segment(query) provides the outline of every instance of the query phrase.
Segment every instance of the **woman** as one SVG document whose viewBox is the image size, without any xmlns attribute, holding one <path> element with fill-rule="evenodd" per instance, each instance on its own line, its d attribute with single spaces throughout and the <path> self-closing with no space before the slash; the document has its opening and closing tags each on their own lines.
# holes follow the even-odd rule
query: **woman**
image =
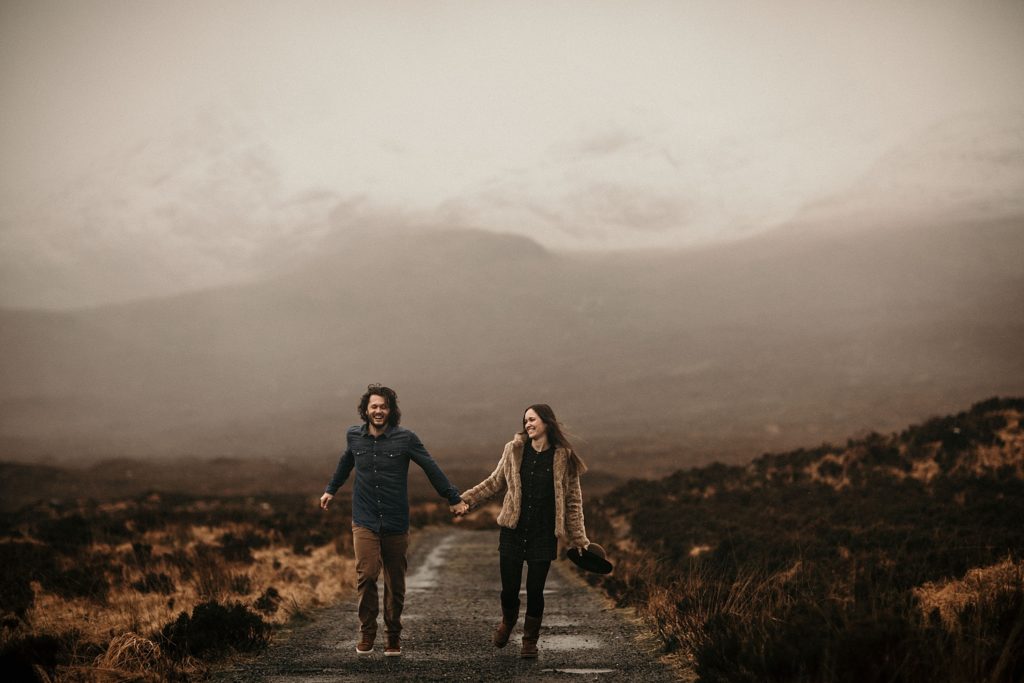
<svg viewBox="0 0 1024 683">
<path fill-rule="evenodd" d="M 538 654 L 537 644 L 544 606 L 543 592 L 551 562 L 556 558 L 559 539 L 568 547 L 583 550 L 590 544 L 585 532 L 579 476 L 586 471 L 586 465 L 574 451 L 550 406 L 536 403 L 525 410 L 522 430 L 505 447 L 497 467 L 487 479 L 460 496 L 465 503 L 454 507 L 456 514 L 463 514 L 505 491 L 504 500 L 497 521 L 500 526 L 499 556 L 502 586 L 501 597 L 502 619 L 493 637 L 493 644 L 500 648 L 506 645 L 518 618 L 520 606 L 519 596 L 524 561 L 528 568 L 526 583 L 527 601 L 523 632 L 521 657 L 536 658 Z"/>
</svg>

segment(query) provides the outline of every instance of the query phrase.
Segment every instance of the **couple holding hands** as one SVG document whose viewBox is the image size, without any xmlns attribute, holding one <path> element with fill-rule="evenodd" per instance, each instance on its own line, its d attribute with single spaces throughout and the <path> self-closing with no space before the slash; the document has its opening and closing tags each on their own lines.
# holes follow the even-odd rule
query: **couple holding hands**
<svg viewBox="0 0 1024 683">
<path fill-rule="evenodd" d="M 357 577 L 357 594 L 360 637 L 355 652 L 366 655 L 374 651 L 379 605 L 376 580 L 383 571 L 384 581 L 385 656 L 401 656 L 401 616 L 404 605 L 409 523 L 408 472 L 410 460 L 422 468 L 435 490 L 448 501 L 453 514 L 463 515 L 505 491 L 497 522 L 500 528 L 501 620 L 491 640 L 496 647 L 505 647 L 518 620 L 523 569 L 526 564 L 526 604 L 521 656 L 535 659 L 544 607 L 543 592 L 551 562 L 557 557 L 559 539 L 569 548 L 568 557 L 581 566 L 604 574 L 612 569 L 599 545 L 591 544 L 586 537 L 579 476 L 587 469 L 567 439 L 551 408 L 545 404 L 533 404 L 524 411 L 521 431 L 505 446 L 497 467 L 486 479 L 460 495 L 414 433 L 399 426 L 401 416 L 395 391 L 380 385 L 370 385 L 358 404 L 363 423 L 347 429 L 347 446 L 319 504 L 325 510 L 354 468 L 352 525 Z"/>
</svg>

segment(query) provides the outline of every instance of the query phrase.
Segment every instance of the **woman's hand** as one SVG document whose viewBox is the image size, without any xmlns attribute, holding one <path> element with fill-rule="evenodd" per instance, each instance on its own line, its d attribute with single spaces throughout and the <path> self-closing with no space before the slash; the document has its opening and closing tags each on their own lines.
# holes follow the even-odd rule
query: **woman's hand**
<svg viewBox="0 0 1024 683">
<path fill-rule="evenodd" d="M 576 547 L 577 553 L 581 556 L 585 550 L 589 547 L 589 543 L 585 545 L 581 545 Z"/>
<path fill-rule="evenodd" d="M 325 492 L 320 499 L 320 506 L 323 510 L 327 510 L 330 502 L 334 496 L 331 494 Z"/>
<path fill-rule="evenodd" d="M 469 509 L 469 505 L 465 501 L 461 501 L 454 505 L 450 505 L 450 511 L 457 516 L 461 516 L 465 514 Z"/>
</svg>

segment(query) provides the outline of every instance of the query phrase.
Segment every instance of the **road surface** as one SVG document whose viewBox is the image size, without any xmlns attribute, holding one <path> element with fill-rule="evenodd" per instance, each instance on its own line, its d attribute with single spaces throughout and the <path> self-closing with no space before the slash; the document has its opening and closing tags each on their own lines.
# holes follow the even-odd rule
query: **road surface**
<svg viewBox="0 0 1024 683">
<path fill-rule="evenodd" d="M 270 683 L 316 683 L 360 681 L 532 681 L 567 680 L 668 682 L 684 679 L 650 652 L 650 642 L 622 612 L 611 608 L 605 598 L 579 578 L 577 569 L 567 561 L 555 561 L 547 580 L 545 614 L 539 642 L 540 657 L 532 661 L 519 657 L 522 617 L 507 647 L 498 650 L 489 642 L 499 618 L 498 532 L 440 528 L 416 532 L 410 559 L 401 657 L 383 657 L 384 634 L 382 621 L 374 653 L 360 656 L 354 652 L 358 634 L 354 598 L 341 606 L 315 611 L 312 622 L 280 632 L 266 652 L 255 658 L 227 665 L 214 672 L 213 680 L 223 683 L 258 681 Z"/>
</svg>

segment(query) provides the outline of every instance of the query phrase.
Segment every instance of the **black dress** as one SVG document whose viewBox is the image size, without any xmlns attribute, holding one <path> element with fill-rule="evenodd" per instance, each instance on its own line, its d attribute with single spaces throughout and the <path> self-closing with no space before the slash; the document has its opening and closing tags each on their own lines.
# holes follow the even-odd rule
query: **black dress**
<svg viewBox="0 0 1024 683">
<path fill-rule="evenodd" d="M 557 540 L 555 534 L 555 503 L 553 469 L 554 446 L 550 447 L 539 453 L 533 450 L 532 442 L 526 441 L 520 472 L 522 487 L 521 514 L 515 529 L 500 527 L 499 554 L 523 561 L 553 561 L 557 556 Z"/>
</svg>

